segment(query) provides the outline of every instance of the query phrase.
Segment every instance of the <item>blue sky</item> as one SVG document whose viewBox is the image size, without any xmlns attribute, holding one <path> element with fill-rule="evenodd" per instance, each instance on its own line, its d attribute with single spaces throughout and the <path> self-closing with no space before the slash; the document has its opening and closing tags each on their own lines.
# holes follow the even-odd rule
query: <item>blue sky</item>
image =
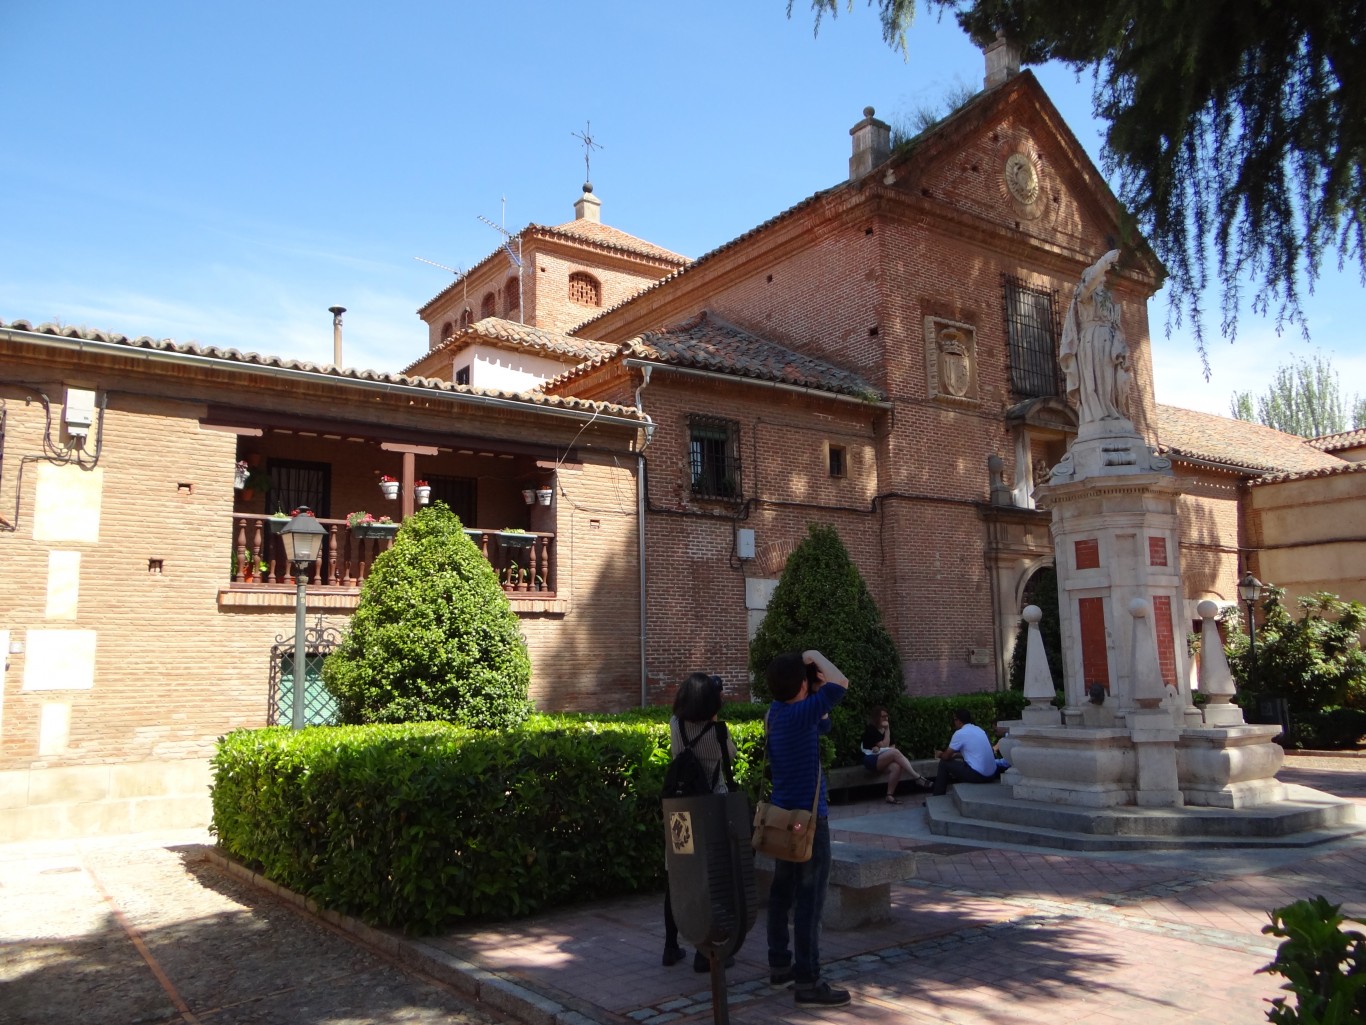
<svg viewBox="0 0 1366 1025">
<path fill-rule="evenodd" d="M 346 364 L 395 371 L 422 352 L 426 336 L 414 311 L 449 282 L 451 275 L 414 257 L 454 267 L 470 267 L 494 249 L 499 237 L 477 215 L 517 227 L 568 221 L 584 175 L 583 148 L 574 136 L 589 122 L 601 148 L 592 156 L 592 180 L 608 224 L 690 256 L 699 256 L 847 175 L 848 131 L 868 104 L 892 122 L 937 102 L 956 85 L 980 86 L 984 60 L 952 23 L 922 16 L 910 31 L 910 61 L 883 45 L 874 12 L 862 5 L 823 22 L 818 37 L 801 0 L 788 20 L 784 0 L 699 0 L 687 5 L 630 0 L 336 3 L 0 0 L 0 34 L 6 53 L 0 108 L 9 154 L 0 164 L 0 214 L 7 239 L 0 251 L 0 320 L 49 321 L 331 362 L 331 304 L 346 306 Z M 1366 392 L 1366 343 L 1347 306 L 1362 295 L 1355 271 L 1330 274 L 1307 305 L 1314 345 L 1247 314 L 1233 344 L 1218 338 L 1217 297 L 1209 298 L 1212 379 L 1206 384 L 1188 332 L 1164 338 L 1165 295 L 1150 307 L 1159 400 L 1225 414 L 1233 389 L 1261 391 L 1288 354 L 1326 353 L 1338 369 L 1346 392 Z M 1060 67 L 1034 70 L 1095 160 L 1101 137 L 1090 115 L 1090 84 Z"/>
</svg>

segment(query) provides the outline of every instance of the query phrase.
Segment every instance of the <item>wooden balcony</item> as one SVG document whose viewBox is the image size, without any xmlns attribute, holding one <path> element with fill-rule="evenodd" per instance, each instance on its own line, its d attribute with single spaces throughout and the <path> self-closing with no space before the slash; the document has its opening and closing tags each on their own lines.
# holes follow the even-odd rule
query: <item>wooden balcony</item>
<svg viewBox="0 0 1366 1025">
<path fill-rule="evenodd" d="M 555 534 L 466 528 L 466 533 L 495 570 L 509 598 L 554 598 L 557 575 Z M 231 585 L 234 590 L 294 588 L 293 568 L 287 561 L 278 528 L 289 521 L 262 515 L 237 513 L 233 517 L 232 562 Z M 327 532 L 321 552 L 307 579 L 310 591 L 352 592 L 360 587 L 376 557 L 393 545 L 393 536 L 376 536 L 375 524 L 350 529 L 345 520 L 318 519 Z"/>
</svg>

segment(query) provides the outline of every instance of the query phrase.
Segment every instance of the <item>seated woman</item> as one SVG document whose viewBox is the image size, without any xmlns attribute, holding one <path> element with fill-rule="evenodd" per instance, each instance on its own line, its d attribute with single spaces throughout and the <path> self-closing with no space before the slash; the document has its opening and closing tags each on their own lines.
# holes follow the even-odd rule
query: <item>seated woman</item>
<svg viewBox="0 0 1366 1025">
<path fill-rule="evenodd" d="M 861 741 L 864 767 L 871 773 L 890 772 L 886 797 L 886 804 L 901 804 L 896 795 L 897 787 L 904 774 L 917 789 L 928 792 L 932 789 L 932 784 L 917 772 L 907 757 L 891 743 L 888 711 L 884 708 L 878 707 L 871 710 L 869 720 Z"/>
</svg>

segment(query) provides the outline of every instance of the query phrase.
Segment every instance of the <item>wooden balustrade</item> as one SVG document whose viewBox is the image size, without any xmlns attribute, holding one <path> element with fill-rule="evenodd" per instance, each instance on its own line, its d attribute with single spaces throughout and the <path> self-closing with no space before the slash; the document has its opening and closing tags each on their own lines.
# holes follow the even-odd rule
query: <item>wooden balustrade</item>
<svg viewBox="0 0 1366 1025">
<path fill-rule="evenodd" d="M 555 535 L 550 533 L 529 533 L 466 528 L 466 533 L 493 567 L 505 591 L 511 597 L 552 597 L 555 592 L 556 570 Z M 289 521 L 258 514 L 234 514 L 233 519 L 233 553 L 231 581 L 234 588 L 294 586 L 293 568 L 288 562 L 278 529 Z M 350 528 L 345 520 L 318 519 L 327 532 L 319 557 L 306 578 L 310 589 L 356 589 L 361 585 L 376 557 L 393 545 L 392 536 L 372 537 L 373 527 Z"/>
</svg>

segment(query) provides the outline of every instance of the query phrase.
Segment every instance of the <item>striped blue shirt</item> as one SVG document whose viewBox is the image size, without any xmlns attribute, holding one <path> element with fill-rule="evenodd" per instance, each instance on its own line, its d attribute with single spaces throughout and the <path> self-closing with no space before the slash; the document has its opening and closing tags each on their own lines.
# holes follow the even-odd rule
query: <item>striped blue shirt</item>
<svg viewBox="0 0 1366 1025">
<path fill-rule="evenodd" d="M 817 782 L 819 763 L 819 735 L 830 731 L 831 722 L 824 716 L 845 697 L 846 688 L 832 683 L 826 683 L 812 695 L 796 703 L 772 701 L 768 713 L 768 743 L 773 782 L 772 803 L 787 810 L 811 808 Z M 819 816 L 827 815 L 826 787 L 823 773 L 820 778 Z"/>
</svg>

